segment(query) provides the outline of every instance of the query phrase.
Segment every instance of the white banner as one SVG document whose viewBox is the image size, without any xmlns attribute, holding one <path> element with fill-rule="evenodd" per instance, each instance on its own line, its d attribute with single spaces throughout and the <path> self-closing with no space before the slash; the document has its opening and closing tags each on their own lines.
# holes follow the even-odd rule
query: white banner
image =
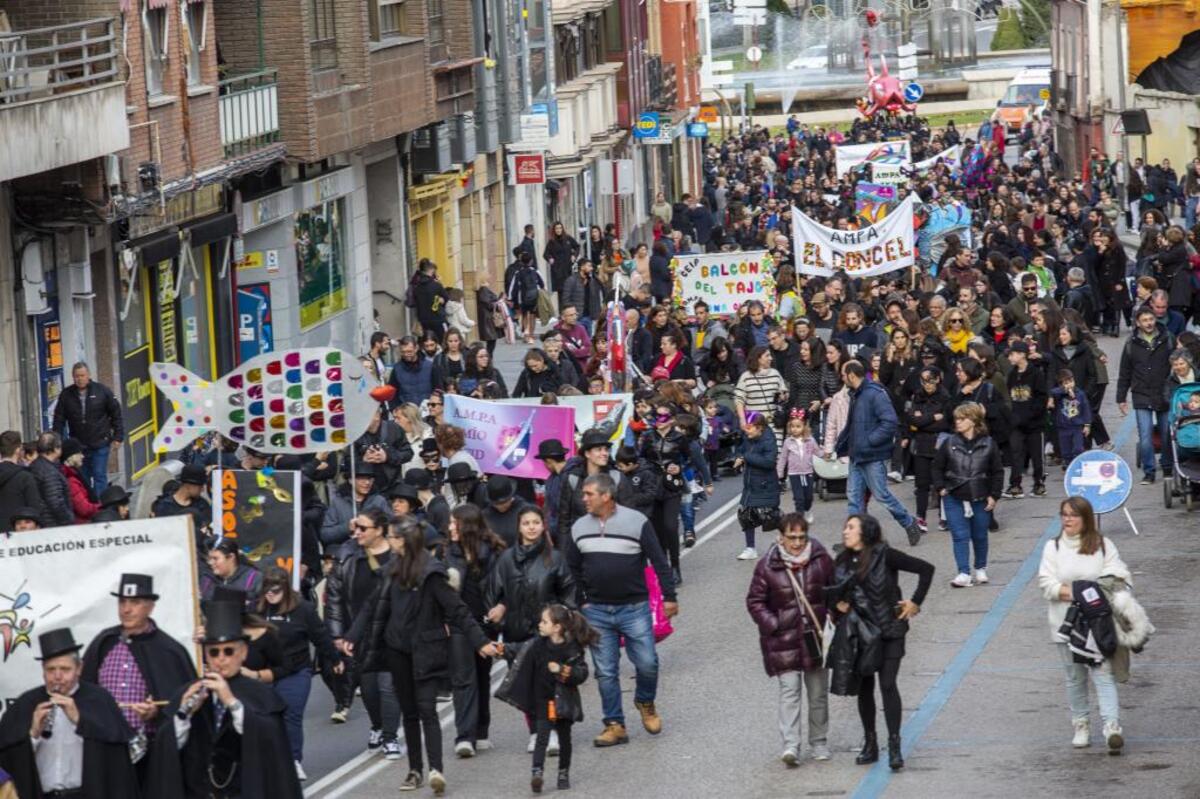
<svg viewBox="0 0 1200 799">
<path fill-rule="evenodd" d="M 773 259 L 768 251 L 738 252 L 678 256 L 670 263 L 674 284 L 673 298 L 677 304 L 690 311 L 698 300 L 706 301 L 713 316 L 733 316 L 741 305 L 752 300 L 762 301 L 768 314 L 774 313 L 776 302 Z"/>
<path fill-rule="evenodd" d="M 899 175 L 902 168 L 906 170 L 910 168 L 911 160 L 910 142 L 906 140 L 848 145 L 843 144 L 836 147 L 836 167 L 837 175 L 840 179 L 851 169 L 863 164 L 870 164 L 873 168 L 873 182 L 892 182 L 885 179 L 890 175 Z"/>
<path fill-rule="evenodd" d="M 961 170 L 961 145 L 956 145 L 952 147 L 926 159 L 912 164 L 912 170 L 918 174 L 922 174 L 935 166 L 939 160 L 944 163 L 951 173 Z"/>
<path fill-rule="evenodd" d="M 914 195 L 910 194 L 895 210 L 877 224 L 857 230 L 841 230 L 825 227 L 793 206 L 792 215 L 794 234 L 793 249 L 798 272 L 828 277 L 839 271 L 843 270 L 853 277 L 863 277 L 911 267 L 914 263 L 914 232 L 913 221 Z"/>
<path fill-rule="evenodd" d="M 115 593 L 122 573 L 138 573 L 153 576 L 154 591 L 160 595 L 153 616 L 155 623 L 196 657 L 196 648 L 191 639 L 198 623 L 197 578 L 191 516 L 183 516 L 61 527 L 0 536 L 0 700 L 6 704 L 25 691 L 43 683 L 38 636 L 51 630 L 70 627 L 76 642 L 85 648 L 101 630 L 119 624 Z"/>
</svg>

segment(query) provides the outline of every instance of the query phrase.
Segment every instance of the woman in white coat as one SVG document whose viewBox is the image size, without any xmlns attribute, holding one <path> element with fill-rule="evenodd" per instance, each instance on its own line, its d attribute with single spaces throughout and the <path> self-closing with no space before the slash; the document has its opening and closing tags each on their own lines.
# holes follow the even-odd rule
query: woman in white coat
<svg viewBox="0 0 1200 799">
<path fill-rule="evenodd" d="M 1120 754 L 1124 741 L 1119 719 L 1119 704 L 1116 684 L 1110 658 L 1093 667 L 1075 662 L 1069 646 L 1054 636 L 1062 625 L 1073 599 L 1072 585 L 1076 580 L 1095 581 L 1102 576 L 1114 576 L 1130 582 L 1130 574 L 1113 542 L 1100 534 L 1092 506 L 1083 497 L 1069 497 L 1060 504 L 1061 534 L 1045 544 L 1039 571 L 1039 585 L 1048 603 L 1048 622 L 1066 673 L 1067 691 L 1074 729 L 1073 746 L 1083 748 L 1090 745 L 1089 701 L 1087 686 L 1089 674 L 1097 696 L 1105 740 L 1110 754 Z"/>
</svg>

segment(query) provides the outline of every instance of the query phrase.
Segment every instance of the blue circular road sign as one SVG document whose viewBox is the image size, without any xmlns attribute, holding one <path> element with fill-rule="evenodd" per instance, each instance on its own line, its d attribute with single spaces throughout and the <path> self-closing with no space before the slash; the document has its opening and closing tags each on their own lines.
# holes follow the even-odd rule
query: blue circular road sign
<svg viewBox="0 0 1200 799">
<path fill-rule="evenodd" d="M 913 81 L 906 85 L 904 89 L 904 95 L 906 100 L 910 103 L 917 103 L 923 98 L 924 90 L 920 83 Z"/>
<path fill-rule="evenodd" d="M 1080 496 L 1088 500 L 1096 513 L 1108 513 L 1119 509 L 1129 497 L 1133 483 L 1133 474 L 1128 464 L 1119 456 L 1114 453 L 1102 450 L 1089 450 L 1076 457 L 1069 465 L 1064 478 L 1064 486 L 1067 496 Z"/>
</svg>

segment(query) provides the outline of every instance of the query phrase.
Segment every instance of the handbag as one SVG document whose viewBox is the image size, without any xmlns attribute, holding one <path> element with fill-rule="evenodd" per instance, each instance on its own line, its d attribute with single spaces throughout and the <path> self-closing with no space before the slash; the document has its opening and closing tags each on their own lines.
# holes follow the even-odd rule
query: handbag
<svg viewBox="0 0 1200 799">
<path fill-rule="evenodd" d="M 492 304 L 491 309 L 491 317 L 493 326 L 498 330 L 503 331 L 505 325 L 509 318 L 509 315 L 504 301 L 501 299 Z"/>
<path fill-rule="evenodd" d="M 544 289 L 538 289 L 536 308 L 536 313 L 539 323 L 546 324 L 555 315 L 553 301 L 549 293 Z"/>
<path fill-rule="evenodd" d="M 764 532 L 768 532 L 778 529 L 782 513 L 778 507 L 749 507 L 741 506 L 737 512 L 737 518 L 740 526 L 744 529 L 752 529 L 761 526 Z"/>
<path fill-rule="evenodd" d="M 805 632 L 806 643 L 809 647 L 809 655 L 816 659 L 821 667 L 825 667 L 825 656 L 828 650 L 828 644 L 824 639 L 825 632 L 819 622 L 814 610 L 805 595 L 793 571 L 789 568 L 785 568 L 794 592 L 804 608 L 813 625 L 813 629 Z M 815 642 L 815 652 L 813 646 Z"/>
</svg>

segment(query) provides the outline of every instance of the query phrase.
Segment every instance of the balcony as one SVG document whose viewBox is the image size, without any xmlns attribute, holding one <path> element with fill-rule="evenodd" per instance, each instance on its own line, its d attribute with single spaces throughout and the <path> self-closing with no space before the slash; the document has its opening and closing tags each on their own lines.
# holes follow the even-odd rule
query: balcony
<svg viewBox="0 0 1200 799">
<path fill-rule="evenodd" d="M 219 82 L 219 118 L 222 144 L 226 158 L 234 158 L 243 156 L 277 143 L 280 138 L 277 85 L 277 71 L 273 68 L 240 75 Z"/>
<path fill-rule="evenodd" d="M 94 159 L 129 147 L 123 83 L 119 79 L 119 54 L 113 18 L 102 18 L 56 26 L 19 31 L 0 31 L 0 151 L 0 182 Z"/>
</svg>

